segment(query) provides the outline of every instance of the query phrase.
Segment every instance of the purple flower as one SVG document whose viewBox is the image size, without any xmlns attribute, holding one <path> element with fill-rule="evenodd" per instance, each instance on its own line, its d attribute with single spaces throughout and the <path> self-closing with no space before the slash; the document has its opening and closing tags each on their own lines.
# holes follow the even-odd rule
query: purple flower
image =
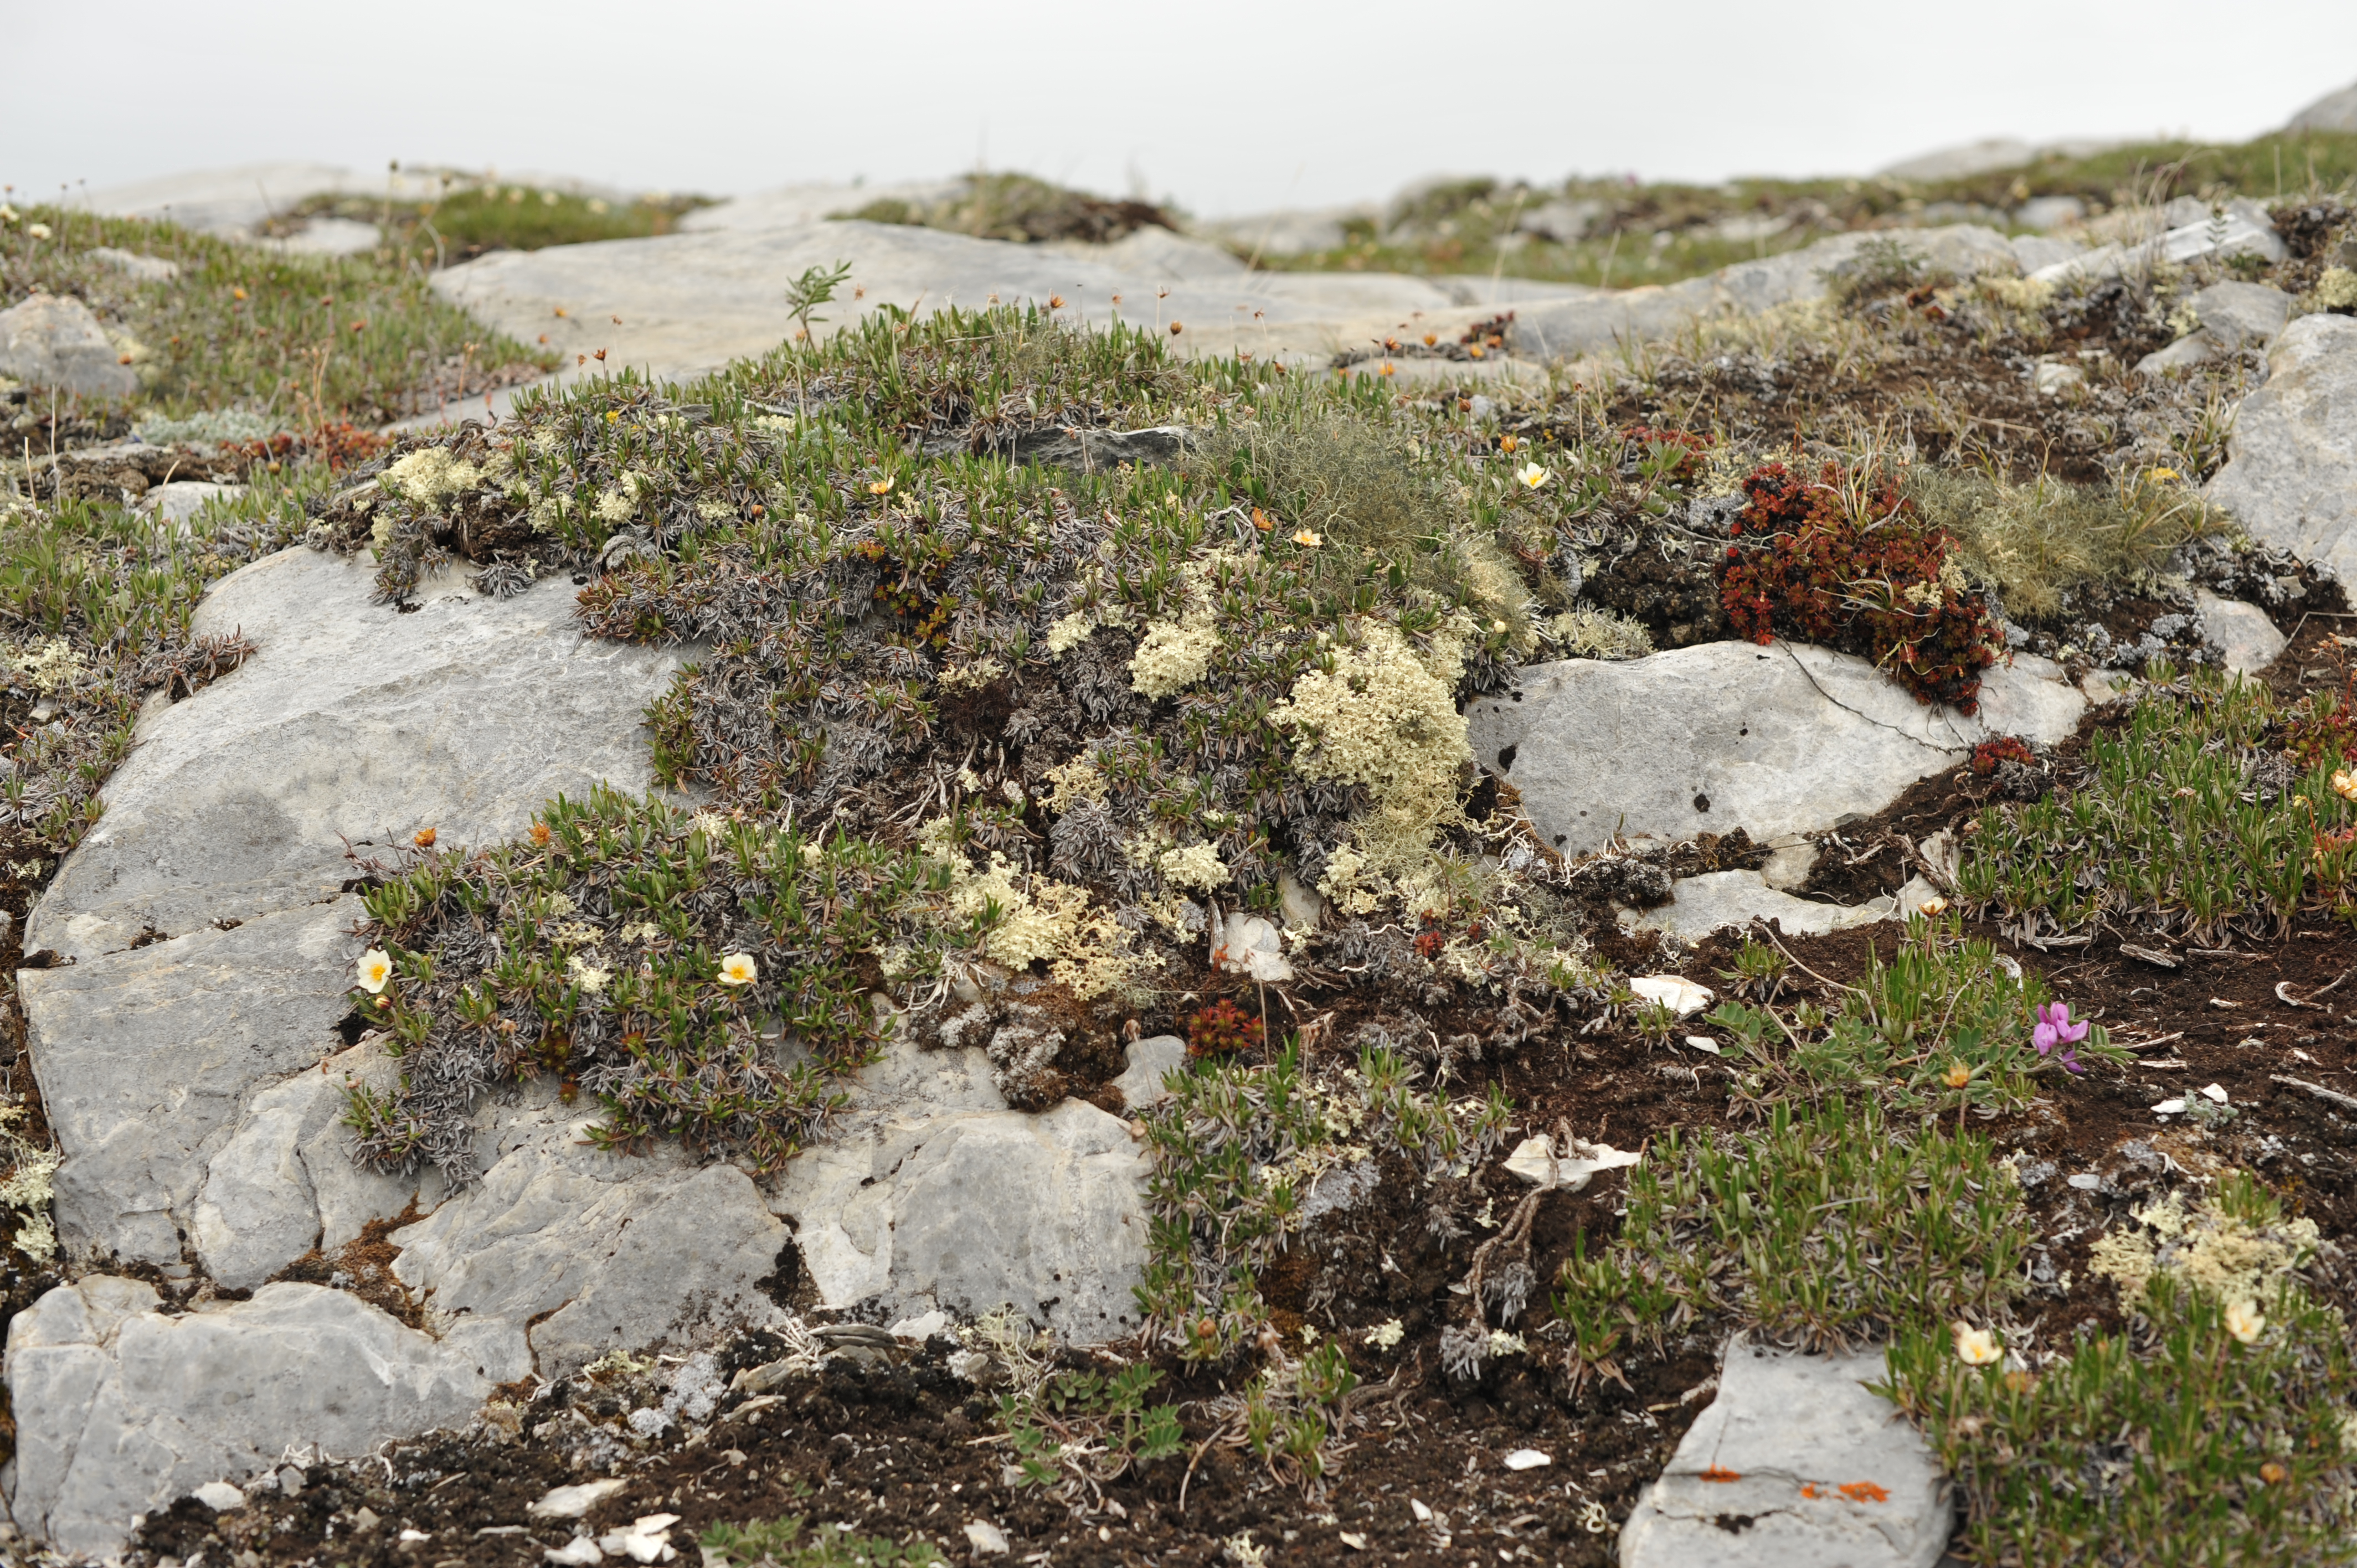
<svg viewBox="0 0 2357 1568">
<path fill-rule="evenodd" d="M 2076 1073 L 2083 1070 L 2071 1047 L 2086 1037 L 2090 1027 L 2086 1022 L 2072 1023 L 2068 1003 L 2055 1002 L 2036 1009 L 2032 1042 L 2041 1058 L 2052 1053 L 2059 1047 L 2063 1047 L 2058 1060 L 2069 1071 Z"/>
</svg>

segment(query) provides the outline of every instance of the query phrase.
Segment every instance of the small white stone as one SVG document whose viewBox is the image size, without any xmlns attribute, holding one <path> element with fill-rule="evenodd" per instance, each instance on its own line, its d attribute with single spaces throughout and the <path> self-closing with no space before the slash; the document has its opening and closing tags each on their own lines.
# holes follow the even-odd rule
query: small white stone
<svg viewBox="0 0 2357 1568">
<path fill-rule="evenodd" d="M 584 1568 L 602 1562 L 604 1554 L 596 1541 L 587 1536 L 576 1538 L 561 1547 L 545 1550 L 544 1556 L 546 1563 L 564 1568 Z"/>
<path fill-rule="evenodd" d="M 1629 983 L 1631 992 L 1641 1000 L 1658 1003 L 1671 1011 L 1676 1017 L 1683 1018 L 1699 1012 L 1712 1002 L 1715 994 L 1710 989 L 1676 975 L 1657 974 L 1637 977 Z"/>
<path fill-rule="evenodd" d="M 1609 1145 L 1588 1144 L 1574 1138 L 1568 1149 L 1553 1161 L 1554 1187 L 1568 1191 L 1581 1191 L 1599 1171 L 1635 1165 L 1641 1157 L 1639 1153 L 1620 1151 Z M 1546 1135 L 1535 1135 L 1520 1143 L 1505 1161 L 1506 1171 L 1542 1188 L 1549 1188 L 1551 1138 Z"/>
<path fill-rule="evenodd" d="M 596 1504 L 625 1488 L 629 1483 L 622 1478 L 605 1478 L 579 1484 L 555 1487 L 527 1508 L 528 1516 L 543 1519 L 579 1519 Z"/>
<path fill-rule="evenodd" d="M 2167 1115 L 2182 1113 L 2186 1108 L 2186 1101 L 2181 1097 L 2166 1100 L 2150 1107 L 2154 1113 Z"/>
<path fill-rule="evenodd" d="M 1695 1035 L 1684 1036 L 1684 1043 L 1688 1048 L 1714 1056 L 1721 1055 L 1720 1045 L 1713 1037 Z"/>
<path fill-rule="evenodd" d="M 1006 1537 L 996 1525 L 985 1520 L 970 1520 L 963 1527 L 963 1532 L 974 1552 L 985 1554 L 1006 1554 L 1011 1550 Z"/>
<path fill-rule="evenodd" d="M 1502 1462 L 1509 1470 L 1521 1471 L 1551 1466 L 1551 1455 L 1534 1449 L 1525 1448 L 1516 1450 L 1507 1455 Z"/>
<path fill-rule="evenodd" d="M 413 1528 L 404 1528 L 399 1533 L 397 1538 L 400 1542 L 406 1544 L 414 1544 L 425 1542 L 432 1539 L 430 1532 L 420 1531 Z"/>
<path fill-rule="evenodd" d="M 1435 1516 L 1433 1510 L 1419 1499 L 1411 1498 L 1409 1503 L 1412 1514 L 1418 1523 L 1429 1523 Z"/>
<path fill-rule="evenodd" d="M 2200 1090 L 2204 1097 L 2218 1104 L 2223 1105 L 2229 1102 L 2229 1092 L 2221 1085 L 2214 1082 Z"/>
<path fill-rule="evenodd" d="M 947 1315 L 937 1308 L 920 1315 L 902 1319 L 891 1325 L 888 1331 L 897 1338 L 922 1341 L 934 1335 L 945 1332 L 949 1326 Z"/>
<path fill-rule="evenodd" d="M 212 1481 L 197 1487 L 192 1494 L 199 1500 L 216 1512 L 224 1512 L 244 1508 L 247 1500 L 243 1492 L 237 1487 L 223 1481 Z"/>
</svg>

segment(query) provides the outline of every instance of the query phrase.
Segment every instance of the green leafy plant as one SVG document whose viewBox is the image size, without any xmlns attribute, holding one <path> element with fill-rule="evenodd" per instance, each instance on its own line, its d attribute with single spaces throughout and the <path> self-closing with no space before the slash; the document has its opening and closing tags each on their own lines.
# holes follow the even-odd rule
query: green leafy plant
<svg viewBox="0 0 2357 1568">
<path fill-rule="evenodd" d="M 1298 1230 L 1301 1204 L 1318 1176 L 1388 1151 L 1410 1155 L 1430 1175 L 1463 1161 L 1479 1161 L 1501 1135 L 1512 1110 L 1494 1090 L 1487 1100 L 1440 1101 L 1415 1091 L 1403 1059 L 1383 1048 L 1362 1051 L 1357 1068 L 1307 1074 L 1296 1042 L 1289 1038 L 1274 1061 L 1257 1068 L 1206 1059 L 1172 1079 L 1172 1099 L 1147 1112 L 1149 1258 L 1137 1295 L 1152 1337 L 1192 1360 L 1215 1362 L 1256 1338 L 1269 1318 L 1256 1280 Z"/>
<path fill-rule="evenodd" d="M 1162 1378 L 1157 1369 L 1135 1363 L 1107 1374 L 1095 1371 L 1060 1372 L 1035 1388 L 999 1396 L 998 1412 L 1025 1486 L 1048 1486 L 1079 1482 L 1092 1490 L 1139 1466 L 1179 1453 L 1184 1436 L 1174 1404 L 1147 1404 L 1146 1396 Z"/>
<path fill-rule="evenodd" d="M 848 279 L 852 270 L 849 263 L 840 262 L 831 268 L 815 265 L 807 268 L 787 286 L 786 300 L 789 311 L 796 322 L 799 335 L 806 339 L 813 324 L 827 318 L 813 315 L 817 306 L 832 302 L 839 286 Z"/>
<path fill-rule="evenodd" d="M 2038 1044 L 2039 1009 L 2051 1002 L 2043 982 L 2033 971 L 2015 976 L 1986 939 L 1963 939 L 1954 915 L 1932 920 L 1918 915 L 1909 918 L 1903 939 L 1887 959 L 1876 950 L 1856 985 L 1843 988 L 1840 1009 L 1828 1020 L 1810 1003 L 1785 1010 L 1735 1002 L 1722 1004 L 1707 1016 L 1738 1046 L 1731 1104 L 1758 1115 L 1788 1100 L 1869 1094 L 1896 1112 L 1919 1114 L 1976 1108 L 1990 1115 L 2028 1105 L 2042 1075 L 2050 1082 L 2081 1064 Z M 2097 1025 L 2073 1047 L 2093 1061 L 2122 1064 L 2133 1059 Z"/>
<path fill-rule="evenodd" d="M 350 1111 L 362 1156 L 388 1168 L 430 1160 L 458 1180 L 472 1175 L 467 1110 L 490 1084 L 549 1074 L 601 1098 L 608 1115 L 593 1137 L 623 1149 L 668 1134 L 709 1150 L 735 1149 L 767 1168 L 791 1157 L 810 1126 L 841 1101 L 835 1079 L 868 1061 L 880 1038 L 866 976 L 876 949 L 897 947 L 913 972 L 938 961 L 947 938 L 918 906 L 937 879 L 921 856 L 840 834 L 821 841 L 798 831 L 680 811 L 655 799 L 635 800 L 600 786 L 579 802 L 559 797 L 520 843 L 464 854 L 414 848 L 362 894 L 377 941 L 395 971 L 379 991 L 354 993 L 355 1006 L 389 1030 L 388 1048 L 404 1059 L 401 1087 L 392 1099 L 355 1095 Z M 791 1040 L 800 1059 L 788 1067 L 768 1041 Z"/>
<path fill-rule="evenodd" d="M 771 1520 L 714 1523 L 697 1538 L 707 1557 L 737 1568 L 941 1568 L 948 1562 L 938 1546 L 920 1537 L 902 1544 L 883 1537 L 863 1537 L 828 1528 L 808 1529 L 805 1515 L 791 1515 Z M 809 1494 L 807 1485 L 797 1479 L 794 1488 L 798 1500 Z"/>
<path fill-rule="evenodd" d="M 109 218 L 63 208 L 32 208 L 18 224 L 0 226 L 0 302 L 14 304 L 34 292 L 74 295 L 131 341 L 124 350 L 141 380 L 135 412 L 177 417 L 239 408 L 260 417 L 265 428 L 306 430 L 346 419 L 369 428 L 536 378 L 556 363 L 554 355 L 487 330 L 431 292 L 424 274 L 368 257 L 311 257 L 207 236 L 167 223 Z M 171 281 L 145 281 L 92 255 L 102 248 L 154 256 L 180 269 Z"/>
<path fill-rule="evenodd" d="M 2357 868 L 2357 806 L 2336 788 L 2344 726 L 2334 697 L 2327 693 L 2286 716 L 2264 687 L 2214 671 L 2196 671 L 2180 680 L 2164 668 L 2120 726 L 2091 735 L 2081 768 L 2043 800 L 1990 807 L 1971 826 L 1958 880 L 1959 900 L 1974 912 L 1994 914 L 2022 938 L 2068 939 L 2091 931 L 2098 921 L 2208 946 L 2223 945 L 2237 932 L 2260 940 L 2280 940 L 2305 909 L 2348 910 L 2348 882 Z"/>
<path fill-rule="evenodd" d="M 1756 1328 L 1778 1339 L 1834 1346 L 1870 1340 L 1900 1322 L 1944 1322 L 1966 1311 L 1984 1316 L 2020 1290 L 2019 1265 L 2030 1239 L 2018 1187 L 1986 1137 L 1900 1128 L 1872 1104 L 1854 1109 L 1837 1100 L 1813 1110 L 1778 1101 L 1761 1132 L 1742 1135 L 1666 1132 L 1630 1176 L 1620 1238 L 1591 1259 L 1582 1238 L 1556 1279 L 1553 1310 L 1568 1326 L 1575 1371 L 1617 1375 L 1616 1359 L 1636 1345 L 1656 1351 L 1697 1328 Z"/>
<path fill-rule="evenodd" d="M 2173 1202 L 2152 1215 L 2166 1232 L 2160 1256 L 2136 1239 L 2107 1237 L 2130 1326 L 2089 1337 L 2057 1356 L 1971 1366 L 1959 1354 L 1952 1326 L 1926 1317 L 1902 1326 L 1889 1354 L 1890 1396 L 1921 1425 L 1966 1503 L 1963 1538 L 1976 1561 L 2034 1563 L 2344 1563 L 2349 1561 L 2357 1443 L 2357 1373 L 2341 1313 L 2316 1301 L 2299 1271 L 2312 1257 L 2313 1230 L 2293 1237 L 2278 1205 L 2250 1178 L 2236 1174 L 2187 1223 Z M 2204 1246 L 2207 1236 L 2231 1236 L 2231 1245 Z M 2276 1267 L 2252 1270 L 2254 1257 L 2276 1260 Z"/>
</svg>

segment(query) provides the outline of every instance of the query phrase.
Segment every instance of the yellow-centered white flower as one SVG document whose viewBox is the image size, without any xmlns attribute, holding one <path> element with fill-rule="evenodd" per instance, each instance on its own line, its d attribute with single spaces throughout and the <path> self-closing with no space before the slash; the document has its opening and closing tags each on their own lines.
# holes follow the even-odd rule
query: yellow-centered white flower
<svg viewBox="0 0 2357 1568">
<path fill-rule="evenodd" d="M 364 990 L 373 994 L 382 993 L 393 972 L 393 966 L 389 957 L 382 950 L 371 949 L 361 954 L 357 965 L 358 984 Z"/>
<path fill-rule="evenodd" d="M 1526 487 L 1534 489 L 1543 486 L 1552 478 L 1551 472 L 1535 461 L 1531 461 L 1519 470 L 1516 477 Z"/>
<path fill-rule="evenodd" d="M 2245 1346 L 2255 1343 L 2265 1328 L 2266 1319 L 2254 1300 L 2240 1299 L 2227 1305 L 2224 1315 L 2225 1326 L 2233 1337 Z"/>
<path fill-rule="evenodd" d="M 731 953 L 723 958 L 719 965 L 718 982 L 724 985 L 737 986 L 749 985 L 758 979 L 757 962 L 751 955 L 744 953 Z"/>
<path fill-rule="evenodd" d="M 1982 1366 L 1993 1364 L 2002 1358 L 2002 1350 L 1995 1336 L 1990 1330 L 1973 1327 L 1960 1319 L 1953 1326 L 1957 1355 L 1966 1365 Z"/>
</svg>

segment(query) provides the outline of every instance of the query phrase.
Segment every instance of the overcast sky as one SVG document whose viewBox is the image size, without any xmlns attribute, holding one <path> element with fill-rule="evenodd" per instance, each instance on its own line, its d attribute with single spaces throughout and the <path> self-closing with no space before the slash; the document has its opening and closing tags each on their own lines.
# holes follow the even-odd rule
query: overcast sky
<svg viewBox="0 0 2357 1568">
<path fill-rule="evenodd" d="M 814 5 L 790 0 L 408 1 L 404 3 L 0 0 L 0 177 L 36 196 L 79 179 L 93 188 L 193 168 L 289 158 L 382 168 L 387 159 L 567 173 L 630 187 L 731 194 L 802 180 L 935 177 L 986 163 L 1119 194 L 1138 186 L 1207 215 L 1378 198 L 1431 171 L 1487 172 L 1553 181 L 1576 171 L 1711 180 L 1740 173 L 1856 173 L 1960 140 L 2183 133 L 2234 140 L 2274 127 L 2307 102 L 2357 78 L 2357 0 L 2040 0 L 1904 8 L 1882 0 L 1702 0 L 1527 5 L 1201 0 L 1039 6 L 952 0 Z"/>
</svg>

